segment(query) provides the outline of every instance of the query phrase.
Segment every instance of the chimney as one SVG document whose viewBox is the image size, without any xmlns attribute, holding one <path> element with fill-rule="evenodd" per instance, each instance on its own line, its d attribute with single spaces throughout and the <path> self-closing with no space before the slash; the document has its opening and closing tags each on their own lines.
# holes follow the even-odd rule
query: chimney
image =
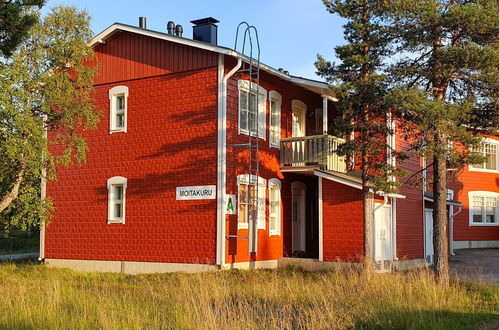
<svg viewBox="0 0 499 330">
<path fill-rule="evenodd" d="M 178 37 L 182 37 L 183 32 L 183 28 L 182 25 L 176 25 L 175 30 L 175 35 Z"/>
<path fill-rule="evenodd" d="M 167 24 L 167 31 L 169 35 L 174 35 L 175 25 L 176 24 L 172 21 L 169 21 Z"/>
<path fill-rule="evenodd" d="M 194 24 L 193 29 L 193 38 L 194 40 L 206 42 L 217 46 L 217 27 L 216 23 L 219 23 L 219 21 L 211 17 L 207 17 L 209 18 L 205 18 L 191 21 L 192 24 Z"/>
<path fill-rule="evenodd" d="M 143 29 L 147 29 L 147 21 L 146 17 L 139 17 L 139 28 Z"/>
</svg>

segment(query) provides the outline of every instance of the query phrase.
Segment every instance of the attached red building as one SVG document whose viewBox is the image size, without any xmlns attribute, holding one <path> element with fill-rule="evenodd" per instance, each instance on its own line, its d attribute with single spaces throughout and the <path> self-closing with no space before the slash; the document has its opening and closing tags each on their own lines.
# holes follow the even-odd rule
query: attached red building
<svg viewBox="0 0 499 330">
<path fill-rule="evenodd" d="M 98 59 L 100 69 L 95 81 L 95 106 L 104 111 L 97 129 L 84 133 L 89 149 L 86 164 L 80 167 L 58 169 L 58 181 L 48 182 L 47 193 L 54 200 L 55 211 L 41 243 L 41 256 L 50 265 L 90 270 L 119 271 L 130 273 L 183 270 L 198 271 L 222 268 L 247 268 L 272 267 L 301 258 L 312 259 L 315 264 L 340 261 L 358 263 L 364 256 L 364 236 L 360 179 L 334 151 L 341 139 L 326 134 L 323 129 L 336 116 L 334 96 L 325 83 L 297 77 L 261 64 L 259 72 L 259 85 L 250 83 L 249 58 L 234 50 L 216 45 L 216 20 L 208 19 L 195 22 L 195 37 L 206 42 L 121 24 L 114 24 L 94 38 L 91 43 Z M 381 267 L 423 265 L 428 249 L 425 244 L 425 197 L 421 188 L 404 186 L 400 195 L 378 195 L 375 202 L 374 257 Z M 497 212 L 493 224 L 468 228 L 466 197 L 470 189 L 455 190 L 454 198 L 464 202 L 464 210 L 455 219 L 455 247 L 484 238 L 496 245 L 499 239 Z M 494 173 L 471 172 L 467 175 L 481 177 L 486 183 L 473 179 L 477 189 L 498 192 L 497 167 Z M 247 246 L 253 241 L 248 218 L 254 211 L 257 218 L 257 248 Z M 417 171 L 422 166 L 420 158 L 412 158 L 400 165 Z M 407 146 L 399 136 L 387 137 L 392 146 L 402 149 Z M 490 187 L 486 175 L 496 176 Z M 259 189 L 248 193 L 252 185 Z M 258 152 L 252 151 L 258 141 Z M 258 167 L 251 160 L 258 159 Z"/>
</svg>

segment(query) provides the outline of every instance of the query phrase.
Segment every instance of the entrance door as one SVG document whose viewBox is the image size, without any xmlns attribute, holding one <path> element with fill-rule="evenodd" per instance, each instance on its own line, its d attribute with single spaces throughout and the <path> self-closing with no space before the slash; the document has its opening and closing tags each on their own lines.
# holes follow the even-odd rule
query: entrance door
<svg viewBox="0 0 499 330">
<path fill-rule="evenodd" d="M 381 271 L 390 271 L 391 267 L 390 263 L 393 259 L 392 234 L 392 228 L 391 205 L 384 205 L 380 203 L 376 203 L 375 206 L 374 222 L 375 244 L 374 253 L 375 261 L 379 263 Z"/>
<path fill-rule="evenodd" d="M 305 208 L 306 202 L 306 185 L 301 182 L 293 182 L 291 186 L 292 188 L 292 248 L 293 252 L 305 252 L 305 242 L 306 244 L 305 235 L 305 218 L 306 212 Z"/>
<path fill-rule="evenodd" d="M 297 100 L 293 100 L 292 103 L 292 136 L 295 137 L 301 137 L 305 136 L 305 123 L 306 105 L 301 101 Z"/>
<path fill-rule="evenodd" d="M 433 264 L 434 255 L 433 238 L 433 210 L 431 209 L 425 209 L 425 258 L 426 262 L 429 266 Z"/>
</svg>

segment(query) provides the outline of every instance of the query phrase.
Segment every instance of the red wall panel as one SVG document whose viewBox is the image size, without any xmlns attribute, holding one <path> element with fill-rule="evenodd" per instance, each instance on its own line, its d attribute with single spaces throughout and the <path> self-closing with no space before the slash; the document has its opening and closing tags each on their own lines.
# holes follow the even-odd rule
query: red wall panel
<svg viewBox="0 0 499 330">
<path fill-rule="evenodd" d="M 119 84 L 113 83 L 99 85 L 95 91 L 96 106 L 104 111 L 97 130 L 84 132 L 89 148 L 86 164 L 76 167 L 58 169 L 58 181 L 48 183 L 48 194 L 54 201 L 55 211 L 46 232 L 46 258 L 146 261 L 192 263 L 215 263 L 216 223 L 216 200 L 176 201 L 176 186 L 215 185 L 217 178 L 217 68 L 214 68 L 133 80 L 118 83 L 129 87 L 128 108 L 128 132 L 109 134 L 109 105 L 108 90 Z M 129 180 L 126 195 L 126 224 L 107 224 L 107 179 L 114 176 L 124 176 Z"/>
</svg>

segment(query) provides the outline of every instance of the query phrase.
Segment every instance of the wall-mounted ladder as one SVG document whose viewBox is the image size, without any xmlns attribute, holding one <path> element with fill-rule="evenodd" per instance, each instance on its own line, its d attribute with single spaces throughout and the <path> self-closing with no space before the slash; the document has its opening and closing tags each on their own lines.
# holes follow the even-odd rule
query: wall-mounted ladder
<svg viewBox="0 0 499 330">
<path fill-rule="evenodd" d="M 241 22 L 237 27 L 235 41 L 234 50 L 238 52 L 238 39 L 241 26 L 244 30 L 243 39 L 240 52 L 245 58 L 238 72 L 248 79 L 248 109 L 246 121 L 248 128 L 248 142 L 241 144 L 231 144 L 230 146 L 237 148 L 248 149 L 248 178 L 245 201 L 241 203 L 242 197 L 239 204 L 246 205 L 246 218 L 248 221 L 248 236 L 232 235 L 228 235 L 228 237 L 248 239 L 248 251 L 256 254 L 258 245 L 259 183 L 258 181 L 259 175 L 259 114 L 260 94 L 258 89 L 260 81 L 260 48 L 257 28 L 245 22 Z"/>
</svg>

